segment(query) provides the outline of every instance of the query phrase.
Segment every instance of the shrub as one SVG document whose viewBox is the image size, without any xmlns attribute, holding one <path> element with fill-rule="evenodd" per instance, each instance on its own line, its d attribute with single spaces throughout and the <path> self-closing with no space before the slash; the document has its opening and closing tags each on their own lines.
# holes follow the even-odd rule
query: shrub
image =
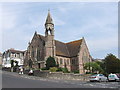
<svg viewBox="0 0 120 90">
<path fill-rule="evenodd" d="M 40 69 L 42 70 L 49 70 L 45 67 L 43 68 Z"/>
<path fill-rule="evenodd" d="M 51 68 L 49 67 L 56 67 L 56 63 L 54 58 L 50 56 L 50 57 L 47 58 L 46 63 L 46 68 L 49 69 Z"/>
<path fill-rule="evenodd" d="M 63 73 L 69 73 L 68 69 L 66 68 L 62 68 Z"/>
<path fill-rule="evenodd" d="M 74 73 L 79 73 L 79 70 L 75 70 Z"/>
<path fill-rule="evenodd" d="M 58 72 L 63 70 L 62 69 L 61 67 L 60 67 L 59 66 L 57 70 Z"/>
<path fill-rule="evenodd" d="M 55 67 L 51 67 L 50 70 L 51 72 L 55 72 L 59 69 Z"/>
</svg>

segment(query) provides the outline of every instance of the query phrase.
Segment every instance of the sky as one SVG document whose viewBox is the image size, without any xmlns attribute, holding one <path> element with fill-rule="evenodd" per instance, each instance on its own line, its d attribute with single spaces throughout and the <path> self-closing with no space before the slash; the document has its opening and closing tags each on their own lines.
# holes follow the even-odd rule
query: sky
<svg viewBox="0 0 120 90">
<path fill-rule="evenodd" d="M 107 54 L 111 53 L 117 56 L 118 56 L 118 3 L 116 2 L 58 2 L 28 2 L 10 2 L 2 3 L 1 1 L 0 6 L 0 41 L 2 41 L 2 44 L 0 44 L 0 52 L 4 52 L 6 50 L 10 48 L 13 48 L 19 50 L 26 50 L 28 45 L 28 42 L 31 41 L 31 40 L 36 30 L 38 34 L 44 35 L 45 29 L 44 24 L 48 13 L 48 9 L 49 9 L 55 25 L 55 39 L 66 43 L 72 41 L 81 39 L 83 37 L 85 38 L 89 51 L 92 57 L 95 58 L 103 59 Z"/>
</svg>

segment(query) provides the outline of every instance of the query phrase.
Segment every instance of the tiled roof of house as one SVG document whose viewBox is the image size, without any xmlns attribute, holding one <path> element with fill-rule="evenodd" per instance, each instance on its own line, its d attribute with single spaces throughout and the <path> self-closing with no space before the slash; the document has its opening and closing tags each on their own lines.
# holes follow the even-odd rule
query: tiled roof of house
<svg viewBox="0 0 120 90">
<path fill-rule="evenodd" d="M 24 53 L 24 51 L 17 50 L 13 49 L 8 49 L 9 52 L 14 53 Z"/>
<path fill-rule="evenodd" d="M 82 39 L 78 40 L 66 43 L 61 42 L 57 40 L 55 40 L 56 51 L 56 55 L 61 56 L 70 57 L 77 56 L 78 53 L 80 49 L 80 44 L 81 46 Z M 41 35 L 37 34 L 39 38 L 43 40 L 44 41 L 45 41 L 45 37 Z"/>
</svg>

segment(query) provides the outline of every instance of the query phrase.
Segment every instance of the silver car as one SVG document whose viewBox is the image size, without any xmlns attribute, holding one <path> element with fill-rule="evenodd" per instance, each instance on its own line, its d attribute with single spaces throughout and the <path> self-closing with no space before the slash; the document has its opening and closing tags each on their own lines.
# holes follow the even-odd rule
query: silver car
<svg viewBox="0 0 120 90">
<path fill-rule="evenodd" d="M 100 81 L 98 82 L 104 81 L 108 81 L 107 77 L 102 74 L 97 74 L 90 76 L 90 82 L 95 81 Z"/>
</svg>

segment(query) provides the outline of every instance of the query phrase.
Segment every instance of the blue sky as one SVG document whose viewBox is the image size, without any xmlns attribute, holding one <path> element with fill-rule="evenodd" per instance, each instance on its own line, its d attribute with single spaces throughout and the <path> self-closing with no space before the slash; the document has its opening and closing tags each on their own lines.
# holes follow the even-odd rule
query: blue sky
<svg viewBox="0 0 120 90">
<path fill-rule="evenodd" d="M 54 2 L 46 3 L 40 2 L 23 2 L 19 3 L 15 2 L 11 2 L 9 3 L 0 3 L 0 18 L 1 16 L 0 20 L 0 25 L 1 29 L 0 36 L 1 34 L 0 40 L 2 40 L 2 50 L 0 47 L 0 51 L 4 51 L 10 48 L 13 48 L 21 50 L 26 50 L 27 48 L 28 43 L 32 38 L 34 34 L 35 31 L 40 34 L 44 35 L 45 28 L 44 27 L 45 20 L 47 16 L 48 10 L 49 8 L 55 25 L 55 39 L 60 41 L 67 42 L 80 39 L 84 37 L 88 46 L 90 52 L 93 58 L 104 58 L 107 54 L 112 53 L 118 56 L 118 3 L 116 2 L 65 2 L 60 2 L 62 3 Z"/>
</svg>

